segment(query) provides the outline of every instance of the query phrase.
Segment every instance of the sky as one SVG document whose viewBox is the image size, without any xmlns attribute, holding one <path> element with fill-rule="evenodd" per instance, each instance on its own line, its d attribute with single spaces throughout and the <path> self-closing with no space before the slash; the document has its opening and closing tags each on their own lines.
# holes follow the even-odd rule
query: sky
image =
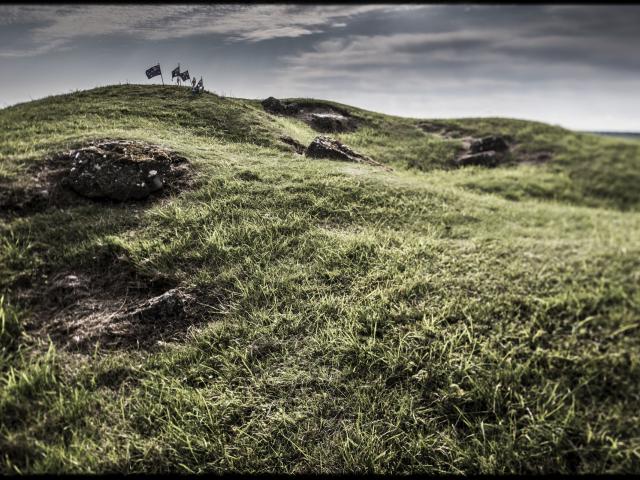
<svg viewBox="0 0 640 480">
<path fill-rule="evenodd" d="M 160 61 L 166 84 L 170 82 L 170 72 L 176 65 L 203 79 L 207 91 L 243 98 L 304 97 L 327 99 L 385 113 L 420 118 L 442 118 L 496 116 L 536 120 L 579 130 L 640 132 L 640 5 L 573 5 L 375 4 L 142 4 L 0 5 L 0 108 L 50 95 L 120 83 L 161 84 L 160 77 L 146 79 L 145 70 Z"/>
</svg>

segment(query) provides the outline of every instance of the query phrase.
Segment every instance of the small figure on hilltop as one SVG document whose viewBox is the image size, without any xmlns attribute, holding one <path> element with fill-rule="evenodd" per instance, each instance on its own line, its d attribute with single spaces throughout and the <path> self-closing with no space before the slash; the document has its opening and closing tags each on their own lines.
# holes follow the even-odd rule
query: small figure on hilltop
<svg viewBox="0 0 640 480">
<path fill-rule="evenodd" d="M 198 83 L 196 85 L 196 81 L 195 76 L 192 80 L 192 94 L 202 93 L 204 90 L 202 77 L 200 77 L 200 79 Z"/>
</svg>

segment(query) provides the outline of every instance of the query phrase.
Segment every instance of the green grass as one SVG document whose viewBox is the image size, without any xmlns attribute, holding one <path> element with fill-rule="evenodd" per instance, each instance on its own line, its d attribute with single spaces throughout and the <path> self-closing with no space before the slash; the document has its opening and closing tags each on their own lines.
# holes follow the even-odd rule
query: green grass
<svg viewBox="0 0 640 480">
<path fill-rule="evenodd" d="M 267 115 L 257 102 L 206 95 L 194 98 L 176 87 L 120 86 L 53 97 L 0 110 L 0 182 L 16 182 L 44 156 L 93 138 L 131 138 L 166 144 L 192 160 L 198 179 L 197 187 L 171 199 L 135 210 L 121 205 L 85 205 L 4 221 L 0 228 L 0 321 L 0 469 L 3 473 L 116 472 L 158 472 L 595 473 L 640 471 L 640 333 L 640 192 L 640 146 L 530 122 L 500 119 L 439 120 L 477 134 L 508 133 L 532 151 L 552 150 L 555 158 L 549 164 L 451 170 L 446 166 L 459 143 L 421 132 L 416 121 L 348 108 L 366 121 L 358 132 L 338 135 L 348 145 L 396 168 L 392 173 L 364 165 L 309 159 L 288 152 L 276 139 L 285 133 L 307 144 L 316 134 L 300 121 Z M 165 344 L 154 350 L 95 351 L 90 354 L 71 353 L 29 333 L 30 310 L 18 297 L 19 284 L 61 271 L 85 270 L 101 275 L 117 253 L 140 274 L 161 275 L 218 299 L 201 325 L 191 329 L 183 341 Z"/>
</svg>

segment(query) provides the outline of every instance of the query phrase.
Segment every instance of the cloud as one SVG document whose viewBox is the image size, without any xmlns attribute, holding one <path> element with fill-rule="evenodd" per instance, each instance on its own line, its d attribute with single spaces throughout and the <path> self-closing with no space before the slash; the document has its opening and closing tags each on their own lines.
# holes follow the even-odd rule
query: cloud
<svg viewBox="0 0 640 480">
<path fill-rule="evenodd" d="M 346 27 L 349 19 L 372 12 L 399 11 L 405 10 L 407 6 L 373 5 L 332 5 L 310 6 L 284 5 L 121 5 L 23 6 L 0 6 L 0 25 L 25 25 L 24 31 L 19 43 L 30 48 L 0 48 L 0 56 L 37 55 L 56 49 L 79 38 L 106 35 L 128 36 L 151 40 L 163 40 L 210 34 L 224 35 L 226 42 L 258 42 L 279 38 L 292 38 L 319 33 L 333 27 Z M 419 5 L 410 8 L 427 8 Z"/>
<path fill-rule="evenodd" d="M 570 81 L 573 85 L 578 78 L 584 81 L 617 80 L 629 73 L 639 73 L 640 61 L 635 52 L 639 34 L 635 31 L 635 42 L 622 37 L 634 32 L 632 27 L 640 21 L 640 9 L 629 10 L 627 15 L 615 15 L 615 9 L 595 9 L 572 7 L 538 7 L 537 14 L 525 19 L 526 12 L 499 7 L 475 7 L 466 19 L 456 18 L 456 23 L 441 31 L 426 28 L 422 31 L 382 34 L 351 35 L 319 41 L 308 50 L 282 57 L 284 68 L 291 76 L 291 83 L 302 85 L 316 85 L 340 77 L 367 91 L 380 91 L 391 89 L 400 93 L 411 85 L 415 87 L 437 84 L 446 89 L 450 85 L 509 85 Z M 617 31 L 609 33 L 607 22 L 616 27 Z M 450 9 L 446 17 L 452 18 L 455 12 Z"/>
</svg>

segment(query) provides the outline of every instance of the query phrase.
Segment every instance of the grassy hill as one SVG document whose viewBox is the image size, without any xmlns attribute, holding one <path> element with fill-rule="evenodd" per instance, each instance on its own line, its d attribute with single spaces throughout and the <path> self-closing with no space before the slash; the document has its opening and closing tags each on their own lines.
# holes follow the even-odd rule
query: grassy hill
<svg viewBox="0 0 640 480">
<path fill-rule="evenodd" d="M 6 190 L 19 186 L 47 155 L 103 138 L 133 139 L 166 145 L 188 158 L 194 168 L 194 188 L 141 205 L 90 202 L 21 215 L 0 215 L 0 470 L 4 472 L 374 472 L 383 473 L 636 472 L 640 470 L 640 287 L 640 143 L 573 132 L 539 123 L 497 118 L 422 121 L 384 115 L 339 105 L 363 121 L 358 131 L 333 136 L 394 169 L 297 156 L 277 139 L 286 134 L 307 145 L 317 134 L 301 121 L 267 114 L 258 102 L 206 94 L 193 98 L 185 87 L 109 86 L 0 109 L 0 186 Z M 127 275 L 191 290 L 201 318 L 178 340 L 137 348 L 72 351 L 35 330 L 35 310 L 25 295 L 45 296 L 53 277 L 66 271 L 115 284 Z M 524 154 L 551 153 L 549 162 L 513 164 L 493 169 L 448 166 L 460 149 L 462 135 L 507 134 Z M 454 137 L 429 132 L 430 128 L 449 130 Z"/>
</svg>

